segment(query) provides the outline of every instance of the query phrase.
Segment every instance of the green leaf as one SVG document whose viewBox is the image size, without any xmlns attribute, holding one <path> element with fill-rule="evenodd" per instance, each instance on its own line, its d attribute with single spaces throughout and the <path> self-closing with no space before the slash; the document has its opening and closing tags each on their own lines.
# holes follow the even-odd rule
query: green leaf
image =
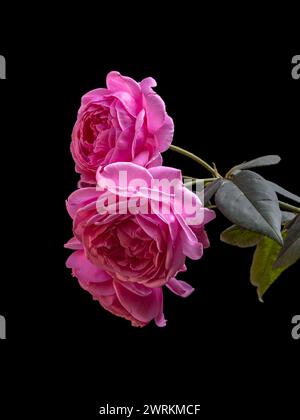
<svg viewBox="0 0 300 420">
<path fill-rule="evenodd" d="M 267 181 L 261 176 L 251 171 L 246 170 L 240 172 L 233 176 L 231 180 L 223 180 L 215 196 L 215 202 L 218 208 L 231 222 L 248 230 L 260 233 L 276 240 L 281 246 L 283 242 L 281 234 L 281 213 L 276 194 Z"/>
<path fill-rule="evenodd" d="M 218 180 L 214 181 L 205 188 L 204 193 L 204 204 L 205 206 L 208 202 L 218 190 L 222 182 L 222 179 L 216 179 Z"/>
<path fill-rule="evenodd" d="M 276 242 L 268 237 L 264 237 L 258 244 L 255 251 L 251 268 L 250 273 L 250 280 L 253 285 L 257 287 L 257 291 L 259 299 L 261 302 L 264 294 L 275 281 L 281 274 L 289 265 L 282 267 L 277 268 L 273 268 L 274 263 L 277 259 L 281 249 L 281 246 Z"/>
<path fill-rule="evenodd" d="M 223 231 L 220 236 L 220 239 L 227 244 L 243 248 L 251 247 L 257 245 L 261 238 L 261 234 L 247 230 L 233 224 L 232 226 Z"/>
<path fill-rule="evenodd" d="M 260 167 L 274 165 L 279 163 L 281 159 L 280 156 L 276 155 L 267 155 L 252 160 L 247 162 L 244 162 L 235 166 L 235 167 L 229 172 L 234 173 L 235 170 L 242 169 L 247 169 L 256 167 Z"/>
<path fill-rule="evenodd" d="M 284 241 L 284 245 L 280 252 L 276 261 L 273 267 L 276 268 L 287 266 L 294 264 L 300 257 L 300 215 L 298 215 L 288 228 L 286 237 Z"/>
<path fill-rule="evenodd" d="M 268 181 L 270 185 L 271 185 L 275 192 L 294 201 L 298 203 L 300 203 L 300 197 L 288 191 L 275 183 Z"/>
</svg>

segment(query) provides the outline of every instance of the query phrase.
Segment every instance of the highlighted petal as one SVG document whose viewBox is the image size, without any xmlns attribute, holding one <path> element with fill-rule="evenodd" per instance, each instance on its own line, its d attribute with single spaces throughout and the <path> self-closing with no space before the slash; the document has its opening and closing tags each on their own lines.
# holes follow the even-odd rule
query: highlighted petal
<svg viewBox="0 0 300 420">
<path fill-rule="evenodd" d="M 190 296 L 190 294 L 194 292 L 195 289 L 187 283 L 183 281 L 173 278 L 169 280 L 169 281 L 166 285 L 173 293 L 177 295 L 182 297 L 186 297 Z"/>
<path fill-rule="evenodd" d="M 159 316 L 161 313 L 161 306 L 162 292 L 161 288 L 152 289 L 152 293 L 148 295 L 144 296 L 139 296 L 133 293 L 124 287 L 120 282 L 114 281 L 114 286 L 118 297 L 123 307 L 135 318 L 140 321 L 147 323 Z"/>
<path fill-rule="evenodd" d="M 67 210 L 72 219 L 75 217 L 77 211 L 88 204 L 97 200 L 99 193 L 97 192 L 95 187 L 90 187 L 86 188 L 82 188 L 77 190 L 70 195 L 66 203 Z"/>
</svg>

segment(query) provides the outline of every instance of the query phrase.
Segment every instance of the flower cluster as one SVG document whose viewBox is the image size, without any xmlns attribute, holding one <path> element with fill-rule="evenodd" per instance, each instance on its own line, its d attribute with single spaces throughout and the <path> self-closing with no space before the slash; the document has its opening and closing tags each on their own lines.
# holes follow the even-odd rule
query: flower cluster
<svg viewBox="0 0 300 420">
<path fill-rule="evenodd" d="M 210 244 L 203 226 L 216 216 L 213 211 L 203 207 L 199 198 L 184 186 L 180 170 L 163 166 L 161 152 L 167 150 L 172 141 L 174 126 L 166 111 L 164 101 L 151 89 L 157 85 L 154 79 L 148 77 L 139 83 L 116 72 L 110 72 L 107 77 L 107 87 L 94 90 L 84 95 L 72 135 L 71 151 L 75 162 L 75 169 L 80 175 L 79 189 L 72 193 L 67 201 L 67 209 L 73 221 L 73 238 L 65 245 L 74 251 L 68 259 L 67 264 L 83 289 L 87 290 L 104 308 L 116 315 L 131 321 L 133 326 L 144 326 L 152 320 L 160 327 L 166 324 L 163 312 L 163 291 L 165 287 L 181 297 L 189 296 L 195 290 L 184 281 L 177 279 L 177 274 L 186 270 L 185 258 L 200 259 L 204 250 Z"/>
</svg>

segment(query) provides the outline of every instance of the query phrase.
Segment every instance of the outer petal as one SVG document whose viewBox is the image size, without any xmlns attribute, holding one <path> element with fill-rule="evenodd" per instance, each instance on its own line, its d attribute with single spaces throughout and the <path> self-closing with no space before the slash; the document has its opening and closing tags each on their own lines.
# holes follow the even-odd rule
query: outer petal
<svg viewBox="0 0 300 420">
<path fill-rule="evenodd" d="M 145 149 L 140 152 L 140 153 L 136 155 L 132 161 L 132 163 L 138 164 L 140 166 L 146 166 L 149 161 L 149 151 L 146 149 Z"/>
<path fill-rule="evenodd" d="M 172 142 L 174 133 L 174 124 L 172 118 L 168 116 L 167 115 L 165 121 L 163 125 L 155 135 L 159 147 L 159 151 L 162 152 L 166 151 L 169 147 Z"/>
<path fill-rule="evenodd" d="M 135 120 L 132 117 L 125 109 L 120 102 L 116 104 L 116 112 L 118 121 L 121 129 L 124 130 L 130 126 L 133 125 Z"/>
<path fill-rule="evenodd" d="M 134 80 L 129 77 L 123 76 L 118 72 L 116 71 L 112 71 L 107 75 L 106 82 L 107 86 L 110 91 L 115 92 L 121 91 L 126 92 L 133 96 L 135 99 L 139 99 L 139 98 L 141 94 L 141 88 L 139 84 Z"/>
<path fill-rule="evenodd" d="M 120 282 L 114 281 L 114 286 L 118 297 L 122 305 L 133 317 L 142 322 L 148 323 L 149 322 L 157 317 L 161 314 L 161 296 L 162 292 L 161 288 L 152 289 L 152 293 L 148 295 L 144 296 L 140 296 L 133 293 L 124 287 Z"/>
<path fill-rule="evenodd" d="M 182 183 L 182 175 L 181 170 L 175 168 L 164 166 L 157 166 L 148 169 L 154 179 L 168 179 L 168 181 L 177 180 L 181 181 Z"/>
<path fill-rule="evenodd" d="M 92 90 L 87 93 L 82 97 L 82 102 L 81 100 L 82 107 L 86 107 L 90 103 L 98 101 L 102 99 L 108 94 L 108 90 L 105 88 L 99 88 Z"/>
<path fill-rule="evenodd" d="M 79 250 L 83 249 L 83 247 L 81 243 L 77 238 L 74 237 L 70 239 L 64 246 L 66 248 L 74 250 Z"/>
<path fill-rule="evenodd" d="M 134 135 L 133 132 L 133 127 L 130 126 L 121 132 L 119 136 L 116 140 L 116 143 L 114 148 L 109 159 L 105 159 L 105 163 L 122 162 L 131 161 L 132 157 L 131 151 L 131 147 Z"/>
<path fill-rule="evenodd" d="M 208 248 L 210 245 L 210 243 L 207 234 L 204 229 L 203 227 L 193 226 L 191 226 L 192 229 L 197 237 L 198 241 L 201 242 L 204 248 Z"/>
<path fill-rule="evenodd" d="M 66 265 L 67 267 L 72 269 L 75 276 L 82 282 L 87 284 L 93 282 L 93 283 L 102 282 L 109 280 L 111 280 L 111 276 L 100 268 L 90 262 L 86 257 L 83 250 L 78 250 L 71 254 L 67 260 Z"/>
<path fill-rule="evenodd" d="M 163 309 L 163 293 L 162 289 L 157 289 L 161 291 L 158 294 L 158 298 L 160 306 L 158 315 L 156 316 L 155 321 L 156 325 L 159 327 L 165 327 L 167 322 L 164 316 Z"/>
<path fill-rule="evenodd" d="M 133 293 L 140 296 L 146 296 L 152 293 L 152 291 L 151 289 L 146 287 L 142 284 L 130 282 L 123 282 L 122 285 L 127 289 Z"/>
<path fill-rule="evenodd" d="M 108 296 L 104 296 L 98 299 L 99 303 L 108 311 L 117 316 L 120 317 L 124 318 L 130 321 L 131 321 L 133 327 L 143 327 L 147 324 L 136 319 L 123 307 L 115 293 L 114 295 Z"/>
<path fill-rule="evenodd" d="M 159 155 L 156 155 L 150 159 L 150 160 L 147 164 L 147 168 L 149 169 L 156 166 L 161 166 L 163 162 L 163 160 L 161 154 L 157 154 Z"/>
<path fill-rule="evenodd" d="M 145 182 L 149 187 L 151 184 L 151 180 L 153 179 L 149 171 L 143 167 L 142 167 L 131 162 L 116 162 L 103 167 L 99 168 L 96 175 L 97 183 L 99 186 L 110 185 L 119 187 L 124 188 L 128 188 L 129 183 L 137 180 L 141 180 Z M 126 173 L 126 179 L 122 180 L 125 182 L 120 182 L 120 171 Z"/>
<path fill-rule="evenodd" d="M 166 285 L 172 292 L 182 297 L 187 297 L 192 293 L 193 293 L 195 289 L 187 283 L 183 281 L 173 278 L 169 280 L 169 281 Z"/>
<path fill-rule="evenodd" d="M 143 93 L 146 94 L 153 93 L 153 92 L 152 88 L 157 86 L 157 84 L 154 78 L 150 77 L 146 77 L 148 78 L 143 79 L 140 83 L 141 88 Z"/>
<path fill-rule="evenodd" d="M 134 117 L 136 117 L 140 111 L 142 106 L 141 104 L 142 100 L 138 101 L 129 93 L 125 91 L 117 91 L 110 94 L 112 95 L 119 100 L 127 111 Z"/>
<path fill-rule="evenodd" d="M 216 214 L 213 210 L 206 208 L 204 210 L 204 224 L 206 224 L 213 220 L 214 218 L 215 220 Z"/>
<path fill-rule="evenodd" d="M 176 214 L 176 217 L 182 229 L 181 228 L 180 237 L 182 246 L 182 250 L 185 255 L 194 260 L 196 260 L 202 257 L 203 253 L 203 247 L 201 243 L 199 243 L 197 238 L 195 234 L 192 230 L 186 223 L 185 221 L 180 214 Z"/>
<path fill-rule="evenodd" d="M 99 195 L 95 187 L 89 187 L 87 188 L 82 188 L 75 191 L 70 195 L 66 203 L 66 205 L 68 212 L 72 219 L 73 218 L 74 218 L 77 211 L 81 208 L 88 204 L 93 202 L 96 201 Z"/>
<path fill-rule="evenodd" d="M 166 112 L 165 105 L 162 99 L 155 93 L 151 93 L 144 96 L 144 102 L 146 111 L 147 119 L 147 125 L 149 132 L 153 134 L 157 132 L 163 125 L 165 121 L 166 117 Z"/>
<path fill-rule="evenodd" d="M 114 294 L 114 290 L 113 283 L 112 279 L 106 281 L 100 282 L 93 282 L 87 283 L 82 281 L 78 279 L 80 285 L 83 289 L 87 291 L 92 295 L 94 299 L 98 299 L 101 297 L 106 296 L 110 296 Z"/>
</svg>

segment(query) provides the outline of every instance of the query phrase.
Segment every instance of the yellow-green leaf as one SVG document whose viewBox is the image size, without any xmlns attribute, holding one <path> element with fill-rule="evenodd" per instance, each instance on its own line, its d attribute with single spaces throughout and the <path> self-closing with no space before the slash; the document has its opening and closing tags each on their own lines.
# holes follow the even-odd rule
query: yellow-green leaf
<svg viewBox="0 0 300 420">
<path fill-rule="evenodd" d="M 252 284 L 257 287 L 257 291 L 259 299 L 261 302 L 264 294 L 285 269 L 289 267 L 291 264 L 282 267 L 274 268 L 272 267 L 277 259 L 282 247 L 278 243 L 268 237 L 264 237 L 258 244 L 255 251 L 251 268 L 250 273 L 250 279 Z"/>
<path fill-rule="evenodd" d="M 223 231 L 220 236 L 220 239 L 224 242 L 230 245 L 236 246 L 241 248 L 245 248 L 257 245 L 257 244 L 263 236 L 258 233 L 247 230 L 236 225 L 232 225 L 232 226 Z"/>
</svg>

